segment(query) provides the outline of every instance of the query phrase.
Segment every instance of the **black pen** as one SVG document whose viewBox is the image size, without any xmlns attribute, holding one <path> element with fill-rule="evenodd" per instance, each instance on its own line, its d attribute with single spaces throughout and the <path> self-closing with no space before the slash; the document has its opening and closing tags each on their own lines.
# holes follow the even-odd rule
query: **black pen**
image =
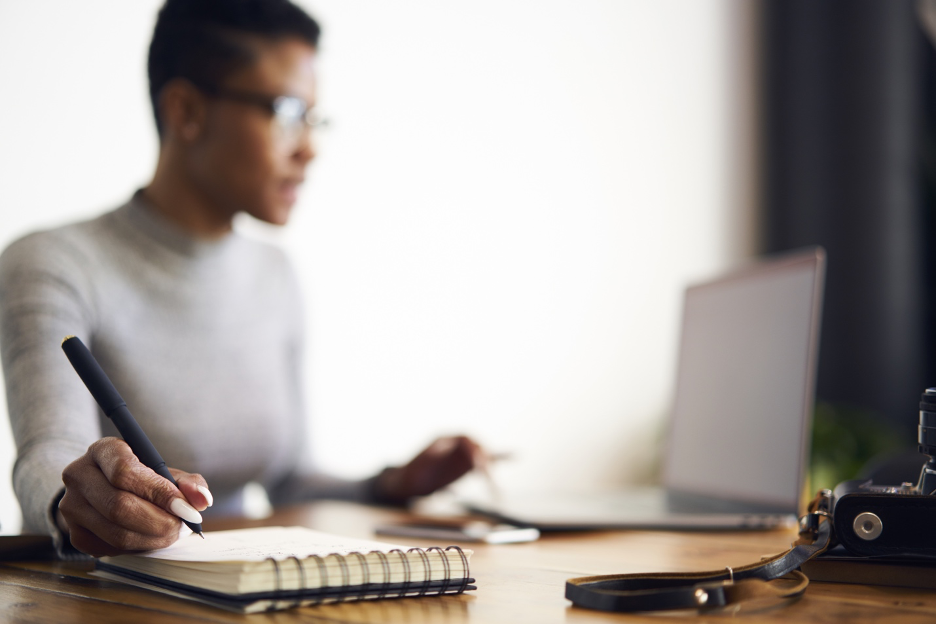
<svg viewBox="0 0 936 624">
<path fill-rule="evenodd" d="M 107 417 L 111 419 L 123 438 L 140 461 L 161 476 L 165 478 L 178 488 L 178 484 L 166 466 L 165 462 L 133 417 L 124 401 L 91 353 L 78 337 L 68 336 L 62 341 L 62 348 L 72 365 Z M 200 523 L 190 522 L 182 518 L 183 522 L 195 533 L 204 538 Z"/>
</svg>

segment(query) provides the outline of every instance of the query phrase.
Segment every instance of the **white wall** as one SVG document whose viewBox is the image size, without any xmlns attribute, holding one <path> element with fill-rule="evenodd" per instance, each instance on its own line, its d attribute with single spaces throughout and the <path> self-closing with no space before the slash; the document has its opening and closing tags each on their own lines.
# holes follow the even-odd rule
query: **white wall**
<svg viewBox="0 0 936 624">
<path fill-rule="evenodd" d="M 711 274 L 750 250 L 752 178 L 749 4 L 743 0 L 590 0 L 477 0 L 473 2 L 311 0 L 304 3 L 322 23 L 320 103 L 334 125 L 320 137 L 319 155 L 290 227 L 279 231 L 242 221 L 244 231 L 278 241 L 292 252 L 306 288 L 310 329 L 307 380 L 314 450 L 321 465 L 353 477 L 405 459 L 438 434 L 465 431 L 495 451 L 512 451 L 514 458 L 497 469 L 507 486 L 568 488 L 583 480 L 591 486 L 649 478 L 673 372 L 679 292 L 686 280 Z M 90 216 L 120 203 L 149 179 L 157 147 L 146 96 L 145 52 L 159 2 L 152 0 L 0 2 L 0 80 L 4 93 L 0 125 L 0 246 L 30 230 Z M 0 521 L 3 533 L 17 530 L 19 517 L 8 479 L 15 455 L 7 424 L 0 427 Z"/>
</svg>

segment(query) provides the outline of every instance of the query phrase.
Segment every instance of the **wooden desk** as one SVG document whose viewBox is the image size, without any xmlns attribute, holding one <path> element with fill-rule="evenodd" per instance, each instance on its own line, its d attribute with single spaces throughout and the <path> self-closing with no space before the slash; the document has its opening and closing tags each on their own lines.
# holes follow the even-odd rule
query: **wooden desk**
<svg viewBox="0 0 936 624">
<path fill-rule="evenodd" d="M 441 623 L 520 623 L 663 622 L 678 619 L 703 623 L 727 622 L 731 614 L 696 616 L 620 615 L 573 608 L 563 597 L 565 578 L 581 575 L 632 572 L 699 570 L 750 563 L 762 555 L 786 549 L 793 536 L 788 532 L 714 534 L 634 531 L 547 535 L 537 543 L 476 547 L 470 565 L 479 590 L 458 596 L 348 603 L 245 616 L 235 614 L 88 576 L 92 565 L 51 562 L 0 562 L 0 622 L 48 622 L 58 624 L 78 622 L 143 624 L 173 622 L 275 622 L 368 623 L 372 622 Z M 735 619 L 753 622 L 853 623 L 858 622 L 919 623 L 936 621 L 936 592 L 904 589 L 814 583 L 801 600 L 779 608 L 734 614 Z M 372 537 L 371 528 L 378 522 L 401 518 L 401 513 L 340 503 L 318 503 L 281 511 L 265 521 L 206 521 L 206 531 L 264 524 L 301 525 L 350 536 Z M 430 546 L 429 541 L 387 539 L 417 546 Z"/>
</svg>

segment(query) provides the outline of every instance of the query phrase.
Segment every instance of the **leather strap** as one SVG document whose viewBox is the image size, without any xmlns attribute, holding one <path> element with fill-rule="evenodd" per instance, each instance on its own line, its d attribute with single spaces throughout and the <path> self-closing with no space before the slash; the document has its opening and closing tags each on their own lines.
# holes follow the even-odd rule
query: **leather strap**
<svg viewBox="0 0 936 624">
<path fill-rule="evenodd" d="M 605 611 L 636 612 L 695 609 L 700 610 L 718 609 L 747 602 L 790 599 L 803 594 L 809 581 L 797 568 L 803 563 L 827 550 L 833 542 L 832 522 L 829 513 L 830 493 L 824 489 L 810 505 L 810 510 L 800 521 L 800 538 L 789 550 L 756 563 L 733 569 L 685 573 L 622 574 L 580 577 L 567 580 L 565 596 L 577 606 Z"/>
</svg>

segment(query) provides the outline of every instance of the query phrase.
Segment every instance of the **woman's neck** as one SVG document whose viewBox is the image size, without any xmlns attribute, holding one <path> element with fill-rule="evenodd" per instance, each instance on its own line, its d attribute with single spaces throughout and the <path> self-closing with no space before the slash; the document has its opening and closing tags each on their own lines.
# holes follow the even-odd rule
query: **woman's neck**
<svg viewBox="0 0 936 624">
<path fill-rule="evenodd" d="M 172 160 L 163 152 L 160 157 L 153 179 L 143 190 L 144 197 L 153 208 L 168 220 L 197 237 L 207 239 L 215 239 L 225 236 L 233 230 L 233 215 L 214 205 L 207 196 L 198 189 L 182 167 L 172 166 Z"/>
</svg>

